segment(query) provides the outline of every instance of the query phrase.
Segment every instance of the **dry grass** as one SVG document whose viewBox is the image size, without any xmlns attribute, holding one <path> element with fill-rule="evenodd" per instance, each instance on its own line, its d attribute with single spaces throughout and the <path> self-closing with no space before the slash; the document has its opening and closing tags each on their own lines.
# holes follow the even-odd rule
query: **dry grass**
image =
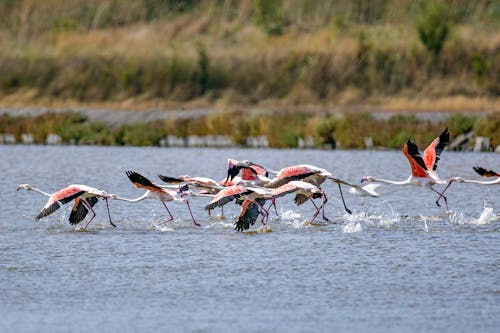
<svg viewBox="0 0 500 333">
<path fill-rule="evenodd" d="M 327 108 L 356 105 L 369 105 L 372 109 L 395 110 L 498 110 L 499 78 L 500 30 L 494 19 L 487 19 L 481 10 L 487 3 L 471 6 L 467 1 L 455 0 L 453 8 L 472 8 L 471 17 L 462 18 L 454 27 L 438 67 L 429 69 L 426 51 L 419 41 L 413 25 L 413 14 L 419 7 L 412 1 L 378 1 L 368 2 L 283 0 L 282 5 L 286 18 L 281 35 L 269 35 L 254 23 L 254 4 L 253 0 L 233 1 L 206 1 L 187 11 L 163 14 L 154 20 L 147 20 L 147 3 L 139 0 L 132 5 L 123 0 L 87 1 L 50 0 L 41 4 L 26 0 L 19 3 L 7 17 L 19 24 L 0 27 L 0 56 L 7 59 L 2 76 L 12 75 L 14 84 L 7 82 L 0 92 L 0 103 L 7 105 L 35 104 L 44 105 L 98 105 L 141 109 L 150 107 L 207 106 L 225 107 L 239 105 L 250 105 L 267 108 L 279 107 Z M 34 70 L 32 76 L 18 78 L 9 68 L 9 57 L 24 58 L 35 64 L 44 56 L 53 67 L 54 73 L 45 73 L 46 79 L 41 84 L 29 83 L 40 75 Z M 164 82 L 155 78 L 161 62 L 168 63 L 173 57 L 183 61 L 183 79 Z M 199 94 L 199 50 L 201 44 L 208 56 L 212 88 Z M 80 81 L 93 80 L 109 72 L 108 83 Z M 96 9 L 87 17 L 81 13 L 84 6 Z M 127 83 L 116 83 L 118 87 L 110 86 L 125 77 Z M 92 73 L 77 77 L 84 69 Z M 476 62 L 479 69 L 471 67 L 471 59 Z"/>
</svg>

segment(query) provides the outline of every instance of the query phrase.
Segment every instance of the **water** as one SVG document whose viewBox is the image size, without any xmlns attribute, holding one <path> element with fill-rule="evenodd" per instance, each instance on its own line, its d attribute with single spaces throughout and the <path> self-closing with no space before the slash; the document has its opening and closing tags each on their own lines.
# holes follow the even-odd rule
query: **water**
<svg viewBox="0 0 500 333">
<path fill-rule="evenodd" d="M 435 196 L 425 188 L 380 186 L 381 198 L 354 197 L 346 191 L 345 198 L 354 215 L 347 215 L 342 208 L 336 187 L 328 183 L 325 188 L 329 194 L 326 215 L 336 223 L 304 224 L 313 213 L 312 204 L 295 207 L 291 196 L 279 199 L 278 206 L 281 218 L 270 222 L 272 232 L 259 232 L 257 225 L 250 233 L 234 233 L 232 223 L 239 210 L 233 203 L 225 208 L 226 219 L 208 218 L 203 209 L 209 198 L 192 198 L 193 212 L 203 226 L 198 228 L 191 223 L 185 204 L 169 203 L 175 221 L 162 230 L 151 228 L 152 224 L 168 218 L 160 202 L 149 200 L 138 203 L 110 202 L 112 217 L 118 228 L 109 227 L 104 203 L 96 205 L 97 216 L 87 232 L 78 232 L 66 222 L 69 215 L 69 204 L 40 222 L 33 219 L 47 200 L 37 193 L 15 190 L 19 183 L 29 183 L 49 192 L 72 183 L 82 183 L 128 197 L 137 197 L 143 193 L 132 185 L 123 173 L 127 170 L 135 170 L 153 179 L 157 173 L 176 176 L 182 174 L 203 175 L 222 180 L 228 157 L 253 160 L 274 169 L 293 164 L 308 163 L 326 168 L 339 177 L 356 182 L 366 175 L 392 179 L 407 179 L 409 167 L 401 152 L 180 149 L 99 147 L 0 146 L 1 185 L 0 200 L 0 331 L 66 332 L 71 331 L 267 331 L 497 331 L 500 326 L 500 217 L 499 186 L 454 184 L 449 192 L 450 214 L 434 204 Z M 478 165 L 499 169 L 500 155 L 444 152 L 440 165 L 440 176 L 445 178 L 457 175 L 475 178 L 471 166 Z"/>
</svg>

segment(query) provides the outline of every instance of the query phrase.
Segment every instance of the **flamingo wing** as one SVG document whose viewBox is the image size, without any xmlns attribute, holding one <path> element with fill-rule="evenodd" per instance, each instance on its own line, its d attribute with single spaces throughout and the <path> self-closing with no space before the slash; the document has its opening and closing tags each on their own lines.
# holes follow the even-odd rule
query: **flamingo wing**
<svg viewBox="0 0 500 333">
<path fill-rule="evenodd" d="M 74 225 L 80 223 L 86 216 L 88 212 L 87 208 L 83 203 L 79 196 L 74 200 L 74 204 L 73 206 L 70 214 L 69 219 L 70 224 Z M 86 199 L 89 204 L 93 207 L 98 201 L 98 197 L 90 197 Z"/>
<path fill-rule="evenodd" d="M 142 188 L 156 192 L 160 191 L 164 192 L 162 188 L 152 183 L 150 180 L 134 171 L 126 171 L 126 174 L 130 180 L 136 187 L 141 188 Z"/>
<path fill-rule="evenodd" d="M 271 191 L 271 195 L 276 198 L 279 197 L 281 197 L 294 192 L 297 190 L 297 187 L 291 184 L 287 183 L 283 185 L 282 185 L 277 188 L 276 188 Z"/>
<path fill-rule="evenodd" d="M 480 167 L 473 167 L 474 171 L 480 175 L 485 178 L 492 177 L 500 177 L 500 173 L 498 173 L 490 169 L 490 170 Z"/>
<path fill-rule="evenodd" d="M 36 217 L 36 219 L 40 219 L 51 214 L 61 207 L 61 204 L 65 204 L 78 197 L 85 193 L 85 191 L 82 191 L 79 187 L 73 186 L 69 186 L 58 191 L 53 194 L 52 195 L 47 202 L 40 212 Z"/>
<path fill-rule="evenodd" d="M 166 183 L 173 184 L 178 184 L 183 182 L 183 180 L 179 178 L 172 177 L 166 176 L 159 174 L 158 177 L 163 181 Z"/>
<path fill-rule="evenodd" d="M 427 176 L 425 163 L 420 154 L 417 146 L 410 138 L 407 142 L 402 150 L 408 161 L 410 165 L 411 169 L 412 175 L 416 177 L 425 177 Z"/>
<path fill-rule="evenodd" d="M 255 163 L 251 162 L 250 169 L 252 169 L 257 175 L 261 175 L 267 177 L 269 176 L 267 169 L 260 165 Z"/>
<path fill-rule="evenodd" d="M 308 167 L 304 165 L 300 165 L 296 166 L 286 167 L 280 170 L 276 177 L 271 181 L 265 185 L 265 187 L 272 188 L 276 188 L 286 184 L 291 181 L 300 180 L 307 178 L 320 172 L 317 170 L 313 170 Z"/>
<path fill-rule="evenodd" d="M 441 135 L 433 140 L 429 146 L 425 149 L 423 159 L 425 163 L 426 169 L 429 170 L 435 171 L 437 167 L 437 162 L 439 161 L 441 152 L 443 151 L 445 147 L 449 142 L 449 133 L 447 127 Z"/>
<path fill-rule="evenodd" d="M 250 226 L 254 224 L 258 217 L 260 212 L 258 204 L 263 205 L 265 200 L 261 198 L 254 200 L 258 203 L 253 202 L 249 200 L 245 200 L 242 204 L 242 208 L 237 220 L 234 223 L 236 231 L 240 231 L 249 230 Z"/>
<path fill-rule="evenodd" d="M 211 210 L 217 207 L 221 207 L 235 199 L 239 198 L 244 195 L 252 193 L 245 188 L 244 186 L 235 185 L 223 189 L 213 198 L 209 204 L 205 206 L 205 210 Z"/>
<path fill-rule="evenodd" d="M 295 205 L 300 205 L 308 201 L 309 197 L 306 195 L 302 193 L 297 193 L 297 194 L 294 199 L 294 202 L 297 204 Z"/>
</svg>

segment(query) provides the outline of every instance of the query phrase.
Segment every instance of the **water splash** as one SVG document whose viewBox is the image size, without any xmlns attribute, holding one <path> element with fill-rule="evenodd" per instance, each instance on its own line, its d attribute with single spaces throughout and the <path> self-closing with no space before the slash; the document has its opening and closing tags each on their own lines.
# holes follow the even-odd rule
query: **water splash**
<svg viewBox="0 0 500 333">
<path fill-rule="evenodd" d="M 310 225 L 309 221 L 304 221 L 303 218 L 301 214 L 292 210 L 286 210 L 285 212 L 281 211 L 280 214 L 280 219 L 285 225 L 290 226 L 295 229 L 299 229 L 302 228 L 307 227 Z"/>
<path fill-rule="evenodd" d="M 424 224 L 424 230 L 427 234 L 429 231 L 427 223 L 427 218 L 425 216 L 421 215 L 420 216 Z"/>
<path fill-rule="evenodd" d="M 280 213 L 280 218 L 284 220 L 296 220 L 301 218 L 301 214 L 292 210 L 287 210 L 283 212 L 282 210 Z"/>
<path fill-rule="evenodd" d="M 157 230 L 161 232 L 172 232 L 175 230 L 171 227 L 166 225 L 160 225 L 153 222 L 151 225 L 152 228 Z"/>
<path fill-rule="evenodd" d="M 218 221 L 218 222 L 211 223 L 204 226 L 203 228 L 206 229 L 218 228 L 219 229 L 232 229 L 234 228 L 234 224 L 231 222 Z"/>
<path fill-rule="evenodd" d="M 362 231 L 363 229 L 360 223 L 358 222 L 352 221 L 350 222 L 349 222 L 343 226 L 342 227 L 342 232 L 345 233 L 354 233 Z"/>
<path fill-rule="evenodd" d="M 453 224 L 463 225 L 468 223 L 468 221 L 467 219 L 462 212 L 458 211 L 450 211 L 452 210 L 448 211 L 449 217 L 449 222 Z"/>
<path fill-rule="evenodd" d="M 479 225 L 484 225 L 490 223 L 493 219 L 493 208 L 489 207 L 485 207 L 478 218 L 476 219 L 472 219 L 470 223 L 472 224 Z"/>
</svg>

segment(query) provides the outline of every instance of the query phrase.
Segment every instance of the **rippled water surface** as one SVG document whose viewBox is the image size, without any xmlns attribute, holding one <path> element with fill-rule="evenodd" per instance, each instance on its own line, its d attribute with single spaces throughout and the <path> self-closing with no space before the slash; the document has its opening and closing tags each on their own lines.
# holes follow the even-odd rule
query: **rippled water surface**
<svg viewBox="0 0 500 333">
<path fill-rule="evenodd" d="M 48 198 L 33 192 L 16 191 L 17 184 L 28 183 L 49 192 L 73 183 L 86 184 L 128 197 L 136 197 L 142 194 L 125 176 L 125 170 L 135 170 L 152 179 L 159 173 L 175 176 L 185 174 L 224 178 L 227 158 L 250 159 L 273 169 L 304 162 L 326 168 L 338 176 L 356 183 L 365 175 L 402 180 L 410 174 L 407 162 L 400 152 L 270 150 L 240 150 L 91 147 L 0 146 L 2 176 L 0 180 L 0 331 L 157 331 L 397 331 L 498 332 L 500 325 L 500 186 L 454 184 L 448 194 L 450 213 L 436 206 L 434 193 L 424 188 L 381 186 L 381 198 L 356 197 L 346 192 L 345 198 L 354 215 L 346 215 L 340 202 L 337 188 L 330 184 L 325 185 L 329 199 L 326 212 L 333 222 L 304 225 L 313 212 L 312 204 L 295 207 L 292 195 L 278 199 L 279 220 L 270 221 L 271 232 L 261 232 L 256 224 L 251 233 L 235 233 L 232 223 L 239 207 L 230 203 L 224 211 L 226 218 L 208 217 L 203 208 L 209 198 L 191 199 L 194 214 L 203 227 L 194 227 L 184 204 L 168 204 L 176 220 L 161 231 L 150 226 L 168 217 L 160 202 L 148 200 L 137 203 L 111 202 L 111 214 L 118 228 L 109 227 L 104 203 L 96 205 L 97 217 L 86 232 L 79 232 L 67 223 L 70 205 L 39 221 L 33 220 Z M 444 152 L 438 169 L 442 178 L 458 175 L 477 179 L 471 168 L 475 164 L 500 170 L 500 155 Z"/>
</svg>

